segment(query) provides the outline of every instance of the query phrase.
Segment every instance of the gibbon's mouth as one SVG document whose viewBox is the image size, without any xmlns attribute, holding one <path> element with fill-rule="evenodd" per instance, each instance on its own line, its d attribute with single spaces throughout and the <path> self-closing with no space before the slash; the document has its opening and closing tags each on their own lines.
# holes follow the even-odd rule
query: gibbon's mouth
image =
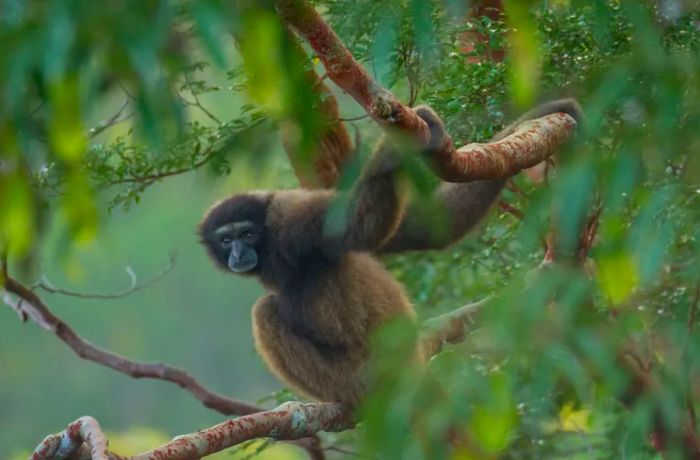
<svg viewBox="0 0 700 460">
<path fill-rule="evenodd" d="M 251 260 L 247 261 L 243 261 L 236 263 L 230 263 L 229 268 L 234 272 L 238 273 L 242 273 L 247 272 L 253 269 L 257 266 L 257 260 Z"/>
</svg>

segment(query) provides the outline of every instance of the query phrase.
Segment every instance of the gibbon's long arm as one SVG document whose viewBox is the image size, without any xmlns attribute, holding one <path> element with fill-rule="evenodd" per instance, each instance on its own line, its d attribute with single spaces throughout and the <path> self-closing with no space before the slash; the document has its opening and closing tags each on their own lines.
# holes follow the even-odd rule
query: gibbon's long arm
<svg viewBox="0 0 700 460">
<path fill-rule="evenodd" d="M 385 135 L 365 167 L 355 186 L 349 191 L 346 224 L 341 233 L 325 235 L 324 244 L 326 250 L 336 254 L 351 251 L 366 251 L 375 252 L 393 236 L 404 217 L 407 199 L 397 183 L 401 159 L 394 140 Z M 415 112 L 431 127 L 431 139 L 427 149 L 435 148 L 444 136 L 443 124 L 435 112 L 427 106 L 415 107 Z"/>
<path fill-rule="evenodd" d="M 393 236 L 378 252 L 383 254 L 422 250 L 441 249 L 459 240 L 481 220 L 489 210 L 498 197 L 508 179 L 475 181 L 466 183 L 441 183 L 426 208 L 442 213 L 446 218 L 447 229 L 439 228 L 436 222 L 418 208 L 417 204 L 410 204 L 400 226 Z M 520 124 L 527 120 L 539 118 L 554 113 L 563 112 L 573 117 L 581 125 L 583 118 L 582 110 L 574 99 L 563 99 L 546 103 L 527 112 L 492 138 L 491 142 L 499 141 L 513 133 Z"/>
</svg>

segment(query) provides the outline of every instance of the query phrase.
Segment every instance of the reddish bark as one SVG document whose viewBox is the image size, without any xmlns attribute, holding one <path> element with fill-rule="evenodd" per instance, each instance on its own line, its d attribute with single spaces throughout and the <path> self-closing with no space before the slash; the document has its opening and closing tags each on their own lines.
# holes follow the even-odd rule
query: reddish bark
<svg viewBox="0 0 700 460">
<path fill-rule="evenodd" d="M 196 460 L 239 444 L 248 440 L 266 437 L 283 440 L 290 440 L 308 437 L 319 431 L 342 431 L 354 427 L 354 420 L 350 411 L 338 404 L 326 403 L 308 404 L 296 402 L 288 402 L 272 410 L 239 417 L 193 433 L 179 436 L 162 446 L 147 452 L 130 456 L 122 456 L 107 451 L 107 442 L 96 421 L 90 417 L 82 417 L 69 425 L 66 430 L 46 437 L 33 453 L 31 460 L 61 460 L 69 458 L 100 460 Z"/>
<path fill-rule="evenodd" d="M 84 416 L 69 424 L 66 430 L 56 434 L 47 436 L 36 448 L 32 454 L 31 460 L 43 460 L 54 459 L 58 460 L 72 458 L 82 458 L 88 455 L 91 460 L 108 460 L 107 441 L 101 430 L 99 423 L 93 418 L 89 416 Z"/>
<path fill-rule="evenodd" d="M 409 107 L 405 106 L 390 92 L 377 83 L 353 57 L 335 33 L 306 0 L 278 0 L 275 5 L 281 17 L 307 40 L 325 66 L 328 76 L 359 103 L 375 121 L 383 127 L 416 138 L 424 144 L 430 139 L 427 125 Z M 500 141 L 489 144 L 471 144 L 456 150 L 451 138 L 447 137 L 440 148 L 427 159 L 434 167 L 438 176 L 445 181 L 464 182 L 481 179 L 495 179 L 517 173 L 522 169 L 536 165 L 554 152 L 564 142 L 569 139 L 576 124 L 572 118 L 563 114 L 555 114 L 533 121 L 527 122 L 512 135 Z"/>
<path fill-rule="evenodd" d="M 490 44 L 490 37 L 477 31 L 470 31 L 463 34 L 464 42 L 464 47 L 462 48 L 465 53 L 473 53 L 479 45 L 483 46 L 488 54 L 484 56 L 475 55 L 467 57 L 467 63 L 476 63 L 480 62 L 484 59 L 489 59 L 498 62 L 503 61 L 505 54 L 505 50 L 501 49 L 493 49 Z M 503 0 L 478 0 L 470 10 L 468 17 L 470 19 L 486 16 L 495 21 L 502 20 L 504 15 Z"/>
</svg>

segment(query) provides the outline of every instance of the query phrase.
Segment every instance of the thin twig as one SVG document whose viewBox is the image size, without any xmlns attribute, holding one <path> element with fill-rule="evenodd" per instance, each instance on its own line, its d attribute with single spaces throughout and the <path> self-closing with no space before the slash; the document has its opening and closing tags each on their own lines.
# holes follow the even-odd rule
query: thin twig
<svg viewBox="0 0 700 460">
<path fill-rule="evenodd" d="M 55 287 L 47 278 L 45 275 L 42 275 L 42 280 L 30 286 L 31 290 L 41 289 L 50 293 L 60 294 L 72 297 L 87 299 L 113 299 L 122 298 L 151 285 L 157 282 L 170 272 L 173 268 L 176 257 L 174 253 L 170 253 L 169 260 L 167 266 L 157 274 L 144 282 L 139 283 L 136 274 L 130 265 L 125 268 L 131 282 L 129 287 L 119 292 L 106 294 L 102 293 L 83 293 Z"/>
<path fill-rule="evenodd" d="M 109 187 L 126 184 L 145 184 L 144 188 L 162 179 L 179 175 L 194 171 L 204 166 L 208 163 L 217 155 L 234 143 L 236 138 L 243 133 L 254 128 L 269 120 L 262 116 L 234 135 L 222 146 L 215 148 L 214 143 L 210 144 L 203 153 L 201 153 L 202 158 L 188 166 L 168 171 L 154 173 L 138 177 L 126 177 L 119 179 L 105 182 L 101 186 Z"/>
<path fill-rule="evenodd" d="M 507 188 L 511 191 L 520 195 L 526 198 L 529 198 L 529 194 L 525 192 L 522 188 L 517 185 L 512 178 L 509 178 L 506 184 Z"/>
<path fill-rule="evenodd" d="M 350 122 L 357 121 L 369 118 L 371 116 L 368 114 L 363 114 L 365 115 L 361 115 L 354 117 L 341 117 L 340 116 L 339 121 L 346 122 Z"/>
<path fill-rule="evenodd" d="M 37 105 L 37 107 L 32 110 L 29 114 L 28 117 L 29 119 L 33 118 L 34 115 L 46 105 L 47 101 L 45 100 L 43 101 Z"/>
<path fill-rule="evenodd" d="M 504 211 L 512 215 L 518 219 L 523 221 L 524 213 L 520 210 L 509 203 L 506 200 L 502 199 L 498 201 L 498 206 Z"/>
<path fill-rule="evenodd" d="M 184 72 L 184 76 L 188 88 L 195 101 L 194 103 L 190 102 L 183 98 L 181 99 L 188 105 L 194 106 L 198 108 L 207 116 L 216 123 L 220 125 L 222 124 L 221 120 L 217 117 L 205 107 L 201 103 L 196 92 L 192 88 L 191 81 L 190 83 L 188 72 Z"/>
<path fill-rule="evenodd" d="M 88 131 L 88 137 L 91 139 L 95 137 L 107 129 L 115 125 L 123 122 L 133 117 L 134 113 L 129 114 L 122 118 L 120 118 L 122 113 L 129 103 L 129 99 L 126 99 L 122 104 L 118 111 L 114 115 L 108 119 L 104 121 L 99 123 Z"/>
</svg>

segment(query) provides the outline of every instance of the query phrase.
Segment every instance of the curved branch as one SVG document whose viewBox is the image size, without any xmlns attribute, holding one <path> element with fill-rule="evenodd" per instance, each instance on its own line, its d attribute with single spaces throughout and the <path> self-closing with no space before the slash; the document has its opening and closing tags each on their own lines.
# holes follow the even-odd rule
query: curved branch
<svg viewBox="0 0 700 460">
<path fill-rule="evenodd" d="M 354 427 L 354 419 L 350 411 L 340 404 L 288 402 L 274 409 L 232 419 L 206 429 L 189 434 L 179 436 L 162 446 L 147 452 L 127 457 L 107 452 L 105 439 L 96 421 L 90 417 L 82 417 L 69 425 L 66 430 L 46 437 L 33 453 L 32 460 L 61 460 L 69 458 L 100 460 L 195 460 L 237 445 L 248 440 L 266 437 L 282 440 L 292 440 L 306 438 L 320 431 L 342 431 Z"/>
<path fill-rule="evenodd" d="M 363 67 L 356 62 L 350 52 L 331 28 L 306 0 L 277 0 L 276 9 L 282 18 L 306 39 L 324 65 L 330 79 L 358 102 L 377 123 L 384 127 L 396 128 L 404 132 L 418 137 L 426 143 L 429 138 L 429 130 L 427 124 L 408 107 L 403 105 L 394 95 L 376 82 Z"/>
<path fill-rule="evenodd" d="M 258 407 L 221 395 L 207 389 L 192 376 L 184 370 L 161 363 L 144 363 L 130 360 L 124 357 L 98 347 L 89 342 L 77 334 L 68 324 L 52 313 L 48 307 L 37 294 L 11 277 L 6 277 L 4 289 L 22 299 L 21 310 L 32 319 L 37 325 L 54 334 L 74 351 L 81 358 L 101 364 L 128 375 L 134 378 L 149 378 L 169 381 L 176 384 L 189 392 L 204 405 L 225 415 L 235 415 L 248 414 L 260 411 Z"/>
<path fill-rule="evenodd" d="M 328 76 L 341 88 L 353 97 L 381 127 L 401 132 L 406 135 L 416 138 L 426 146 L 429 139 L 429 129 L 425 122 L 416 115 L 411 108 L 404 105 L 389 91 L 378 84 L 354 58 L 335 33 L 307 0 L 276 0 L 276 8 L 281 17 L 307 40 L 325 66 Z M 452 140 L 448 135 L 443 142 L 426 160 L 434 167 L 441 180 L 453 182 L 467 182 L 475 180 L 503 178 L 540 163 L 550 155 L 571 136 L 577 122 L 566 114 L 554 114 L 524 124 L 511 135 L 500 141 L 488 144 L 470 144 L 456 150 Z"/>
<path fill-rule="evenodd" d="M 88 458 L 94 460 L 106 460 L 115 458 L 108 454 L 106 439 L 97 420 L 89 416 L 83 416 L 73 422 L 62 432 L 48 436 L 37 446 L 32 454 L 31 459 L 35 460 L 79 458 Z"/>
</svg>

